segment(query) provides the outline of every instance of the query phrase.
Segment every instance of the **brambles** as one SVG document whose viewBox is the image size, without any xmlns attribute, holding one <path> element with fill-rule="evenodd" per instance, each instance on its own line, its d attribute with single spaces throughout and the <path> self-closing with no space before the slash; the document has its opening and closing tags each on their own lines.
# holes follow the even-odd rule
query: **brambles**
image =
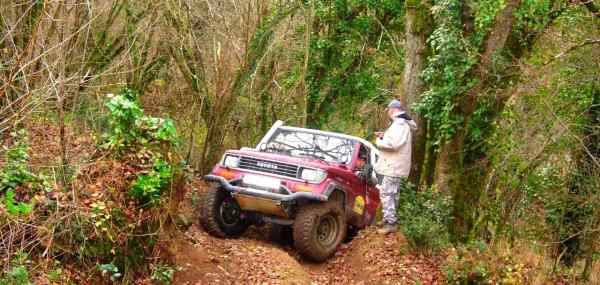
<svg viewBox="0 0 600 285">
<path fill-rule="evenodd" d="M 35 181 L 35 177 L 27 168 L 26 164 L 29 157 L 27 153 L 28 147 L 26 143 L 27 137 L 25 129 L 20 131 L 12 133 L 11 135 L 17 142 L 10 148 L 4 147 L 6 151 L 5 158 L 7 162 L 0 173 L 0 191 L 10 189 L 14 189 L 18 186 L 24 183 Z"/>
<path fill-rule="evenodd" d="M 97 281 L 103 273 L 107 280 L 128 282 L 132 277 L 131 272 L 151 272 L 145 258 L 156 254 L 154 247 L 165 223 L 166 190 L 181 167 L 173 162 L 178 156 L 170 149 L 177 144 L 177 134 L 173 121 L 161 118 L 145 116 L 132 90 L 125 89 L 118 95 L 112 97 L 106 104 L 108 127 L 103 133 L 99 149 L 103 154 L 99 159 L 85 160 L 93 154 L 84 153 L 81 160 L 72 159 L 72 167 L 76 171 L 69 189 L 54 189 L 44 175 L 36 173 L 37 168 L 52 174 L 56 166 L 44 163 L 43 168 L 38 168 L 40 160 L 53 155 L 58 148 L 45 136 L 55 130 L 32 132 L 32 140 L 25 131 L 14 132 L 6 141 L 0 168 L 0 234 L 0 254 L 12 258 L 16 249 L 31 253 L 34 258 L 27 263 L 3 264 L 5 272 L 0 273 L 0 285 L 27 284 L 29 278 L 37 281 L 41 274 L 30 270 L 34 266 L 48 268 L 43 277 L 51 282 L 64 282 L 77 279 L 84 269 L 86 278 Z M 52 258 L 57 256 L 67 266 L 52 268 Z M 162 268 L 157 274 L 163 281 L 168 279 L 170 270 Z M 50 258 L 38 259 L 43 253 Z M 96 267 L 96 271 L 91 273 L 89 266 Z M 21 221 L 21 216 L 25 216 L 26 224 Z M 40 230 L 31 231 L 33 227 Z"/>
<path fill-rule="evenodd" d="M 144 206 L 153 206 L 159 203 L 163 188 L 170 182 L 173 176 L 172 167 L 165 161 L 160 159 L 156 159 L 152 168 L 145 174 L 138 174 L 137 178 L 133 184 L 129 193 L 129 195 L 135 198 Z"/>
<path fill-rule="evenodd" d="M 129 88 L 125 88 L 116 96 L 109 94 L 110 100 L 105 104 L 109 111 L 108 120 L 110 128 L 105 136 L 105 141 L 100 145 L 104 148 L 122 152 L 142 146 L 147 147 L 165 142 L 170 145 L 176 145 L 176 129 L 172 120 L 160 118 L 145 116 L 143 110 L 137 101 L 137 94 Z"/>
<path fill-rule="evenodd" d="M 146 132 L 151 137 L 146 139 L 154 140 L 160 142 L 167 142 L 171 144 L 176 144 L 176 129 L 172 120 L 168 119 L 159 118 L 153 117 L 141 117 L 140 128 Z"/>
<path fill-rule="evenodd" d="M 54 284 L 66 284 L 68 280 L 68 276 L 64 273 L 67 273 L 61 268 L 61 264 L 59 261 L 55 260 L 53 265 L 54 268 L 48 272 L 47 276 L 48 280 Z"/>
<path fill-rule="evenodd" d="M 128 146 L 139 138 L 140 134 L 140 130 L 136 125 L 143 115 L 143 111 L 134 100 L 127 95 L 127 88 L 122 94 L 112 97 L 109 102 L 106 103 L 106 106 L 110 112 L 109 115 L 109 124 L 110 128 L 108 132 L 108 138 L 105 146 L 108 148 L 113 148 L 120 149 Z"/>
<path fill-rule="evenodd" d="M 177 136 L 176 129 L 172 120 L 168 119 L 146 116 L 137 102 L 137 92 L 125 87 L 117 96 L 112 96 L 106 105 L 109 110 L 109 121 L 110 129 L 107 133 L 103 147 L 114 150 L 121 154 L 134 152 L 137 156 L 153 163 L 150 169 L 141 171 L 130 188 L 129 195 L 137 200 L 142 207 L 151 207 L 159 204 L 162 191 L 171 181 L 173 177 L 173 167 L 166 161 L 162 157 L 161 151 L 177 144 Z"/>
<path fill-rule="evenodd" d="M 11 133 L 11 136 L 15 142 L 11 148 L 4 146 L 3 147 L 6 152 L 5 157 L 6 164 L 0 172 L 0 193 L 11 189 L 15 189 L 20 186 L 24 186 L 24 185 L 33 190 L 50 190 L 50 187 L 44 176 L 35 174 L 28 169 L 27 163 L 29 159 L 28 151 L 29 147 L 27 143 L 28 139 L 27 131 L 24 129 L 19 130 L 19 131 Z"/>
<path fill-rule="evenodd" d="M 84 174 L 95 173 L 97 179 L 108 178 L 109 183 L 99 183 L 95 186 L 86 188 L 91 193 L 82 193 L 88 197 L 85 201 L 90 213 L 79 217 L 84 225 L 71 225 L 77 229 L 75 236 L 78 242 L 82 245 L 75 254 L 78 259 L 97 264 L 98 273 L 112 281 L 129 278 L 126 273 L 149 267 L 144 258 L 150 255 L 157 240 L 157 235 L 162 232 L 161 226 L 165 216 L 161 214 L 165 193 L 179 167 L 172 164 L 172 155 L 169 149 L 176 144 L 176 130 L 172 120 L 145 116 L 137 101 L 137 94 L 129 89 L 123 89 L 118 95 L 112 96 L 107 103 L 109 128 L 102 136 L 103 140 L 99 148 L 106 151 L 108 159 L 104 164 L 84 170 Z M 166 268 L 158 275 L 165 279 L 169 272 Z"/>
<path fill-rule="evenodd" d="M 15 141 L 13 146 L 9 148 L 5 147 L 6 154 L 5 156 L 6 164 L 2 169 L 0 173 L 0 195 L 4 192 L 5 196 L 4 201 L 4 205 L 8 213 L 12 215 L 28 215 L 33 209 L 34 205 L 25 201 L 16 199 L 18 193 L 22 196 L 28 196 L 28 194 L 34 194 L 40 191 L 52 191 L 44 176 L 35 174 L 29 170 L 27 163 L 29 159 L 27 142 L 28 138 L 27 133 L 24 129 L 10 134 Z"/>
</svg>

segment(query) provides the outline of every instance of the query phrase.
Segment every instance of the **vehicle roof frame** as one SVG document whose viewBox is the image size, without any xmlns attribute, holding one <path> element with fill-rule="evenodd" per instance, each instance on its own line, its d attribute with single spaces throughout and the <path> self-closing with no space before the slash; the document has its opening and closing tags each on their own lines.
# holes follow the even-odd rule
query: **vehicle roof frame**
<svg viewBox="0 0 600 285">
<path fill-rule="evenodd" d="M 379 151 L 373 144 L 366 140 L 362 138 L 334 132 L 303 128 L 288 126 L 284 126 L 284 122 L 278 119 L 257 145 L 254 150 L 260 151 L 260 146 L 267 143 L 270 139 L 279 129 L 289 131 L 293 131 L 302 132 L 327 136 L 356 141 L 361 143 L 370 149 L 371 161 L 376 162 L 379 155 Z"/>
</svg>

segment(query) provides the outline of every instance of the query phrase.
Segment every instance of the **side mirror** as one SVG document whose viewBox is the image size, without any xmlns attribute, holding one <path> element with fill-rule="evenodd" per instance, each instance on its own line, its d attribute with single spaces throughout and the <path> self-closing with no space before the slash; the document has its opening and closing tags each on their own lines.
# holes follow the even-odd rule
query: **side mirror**
<svg viewBox="0 0 600 285">
<path fill-rule="evenodd" d="M 369 165 L 371 164 L 366 164 L 363 168 L 363 169 L 358 170 L 355 172 L 358 177 L 363 180 L 365 180 L 370 186 L 372 181 L 371 177 L 373 176 L 373 166 Z"/>
</svg>

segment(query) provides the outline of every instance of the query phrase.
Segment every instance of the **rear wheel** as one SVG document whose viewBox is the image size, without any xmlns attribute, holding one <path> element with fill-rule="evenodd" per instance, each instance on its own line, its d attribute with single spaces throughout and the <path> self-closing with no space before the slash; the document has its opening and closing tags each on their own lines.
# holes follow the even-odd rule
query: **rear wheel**
<svg viewBox="0 0 600 285">
<path fill-rule="evenodd" d="M 298 212 L 293 228 L 294 245 L 302 255 L 309 259 L 320 262 L 325 260 L 332 255 L 343 240 L 346 234 L 347 227 L 343 210 L 340 203 L 327 203 L 323 204 L 313 204 L 304 206 Z"/>
<path fill-rule="evenodd" d="M 250 222 L 244 217 L 243 212 L 233 197 L 227 192 L 219 188 L 211 188 L 203 193 L 200 202 L 200 223 L 204 230 L 213 236 L 222 237 L 236 237 L 244 233 L 250 224 Z"/>
</svg>

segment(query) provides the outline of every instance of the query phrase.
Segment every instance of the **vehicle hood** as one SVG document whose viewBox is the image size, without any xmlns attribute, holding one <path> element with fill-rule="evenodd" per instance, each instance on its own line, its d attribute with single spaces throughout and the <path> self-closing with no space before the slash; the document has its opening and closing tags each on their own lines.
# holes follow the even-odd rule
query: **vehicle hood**
<svg viewBox="0 0 600 285">
<path fill-rule="evenodd" d="M 274 161 L 287 163 L 296 165 L 309 167 L 316 168 L 324 170 L 335 168 L 337 169 L 342 168 L 346 168 L 348 167 L 344 164 L 332 162 L 327 162 L 316 158 L 306 157 L 296 157 L 274 153 L 270 153 L 252 150 L 228 150 L 225 154 L 232 154 L 251 157 Z"/>
</svg>

